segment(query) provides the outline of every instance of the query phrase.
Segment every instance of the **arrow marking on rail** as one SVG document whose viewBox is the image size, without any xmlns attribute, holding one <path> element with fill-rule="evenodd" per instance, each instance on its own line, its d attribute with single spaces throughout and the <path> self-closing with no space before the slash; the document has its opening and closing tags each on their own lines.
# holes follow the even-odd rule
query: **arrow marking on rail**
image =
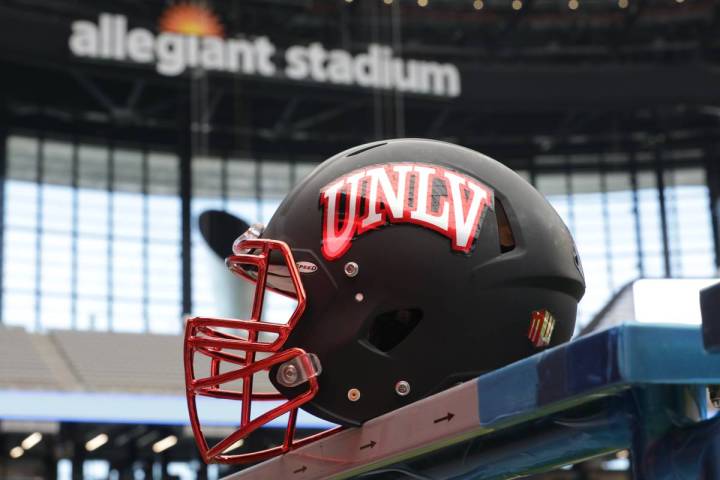
<svg viewBox="0 0 720 480">
<path fill-rule="evenodd" d="M 367 444 L 364 445 L 360 447 L 360 450 L 363 450 L 369 448 L 374 448 L 374 446 L 378 443 L 373 440 Z"/>
<path fill-rule="evenodd" d="M 448 411 L 447 415 L 437 419 L 435 419 L 433 423 L 437 424 L 438 423 L 445 421 L 450 422 L 455 415 L 453 413 L 449 412 Z"/>
</svg>

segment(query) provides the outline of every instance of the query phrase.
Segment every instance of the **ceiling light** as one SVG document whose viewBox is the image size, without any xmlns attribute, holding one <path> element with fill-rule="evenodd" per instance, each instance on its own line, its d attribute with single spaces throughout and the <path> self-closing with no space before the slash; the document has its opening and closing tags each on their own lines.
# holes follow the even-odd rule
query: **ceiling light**
<svg viewBox="0 0 720 480">
<path fill-rule="evenodd" d="M 153 444 L 152 449 L 155 453 L 160 453 L 168 449 L 177 444 L 177 437 L 173 435 L 169 435 Z"/>
<path fill-rule="evenodd" d="M 628 7 L 629 5 L 629 1 L 627 0 L 618 0 L 618 4 L 619 8 L 624 9 Z"/>
<path fill-rule="evenodd" d="M 577 10 L 578 6 L 579 8 L 579 4 L 578 0 L 569 0 L 568 5 L 568 7 L 572 10 Z"/>
<path fill-rule="evenodd" d="M 31 449 L 33 447 L 42 440 L 42 433 L 36 432 L 30 435 L 24 439 L 21 443 L 22 449 L 27 450 Z"/>
<path fill-rule="evenodd" d="M 389 5 L 393 3 L 393 0 L 383 0 L 385 4 Z"/>
<path fill-rule="evenodd" d="M 424 7 L 428 5 L 428 0 L 417 0 L 417 2 L 420 7 Z"/>
<path fill-rule="evenodd" d="M 523 5 L 522 1 L 520 0 L 513 0 L 512 3 L 512 8 L 517 11 L 521 9 Z"/>
<path fill-rule="evenodd" d="M 85 446 L 86 450 L 90 452 L 95 450 L 102 446 L 108 442 L 108 437 L 105 433 L 101 433 L 86 442 Z"/>
<path fill-rule="evenodd" d="M 9 455 L 14 459 L 16 459 L 20 457 L 24 454 L 24 451 L 22 447 L 18 446 L 16 446 L 10 450 Z"/>
<path fill-rule="evenodd" d="M 483 0 L 474 0 L 473 5 L 474 9 L 479 10 L 483 9 L 484 5 L 484 4 Z"/>
</svg>

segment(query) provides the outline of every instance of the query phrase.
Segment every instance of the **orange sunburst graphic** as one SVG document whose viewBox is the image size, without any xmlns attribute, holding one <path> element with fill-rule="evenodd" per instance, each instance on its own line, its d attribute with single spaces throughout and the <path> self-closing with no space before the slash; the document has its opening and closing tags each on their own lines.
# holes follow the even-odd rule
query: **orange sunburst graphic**
<svg viewBox="0 0 720 480">
<path fill-rule="evenodd" d="M 223 36 L 224 32 L 223 27 L 215 14 L 210 11 L 207 7 L 186 3 L 182 3 L 171 6 L 164 12 L 159 21 L 159 28 L 161 31 L 177 33 L 186 35 L 209 36 Z"/>
</svg>

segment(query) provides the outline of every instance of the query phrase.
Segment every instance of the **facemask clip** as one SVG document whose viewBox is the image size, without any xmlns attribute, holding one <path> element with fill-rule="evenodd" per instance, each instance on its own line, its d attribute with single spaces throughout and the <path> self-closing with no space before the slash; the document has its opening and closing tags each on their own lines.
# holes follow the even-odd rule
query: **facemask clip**
<svg viewBox="0 0 720 480">
<path fill-rule="evenodd" d="M 316 377 L 321 373 L 322 369 L 320 362 L 316 354 L 306 353 L 284 363 L 278 368 L 276 378 L 279 384 L 288 387 L 294 387 L 308 381 L 308 379 Z"/>
<path fill-rule="evenodd" d="M 251 249 L 241 247 L 242 243 L 248 240 L 254 240 L 259 238 L 263 233 L 265 228 L 263 224 L 259 223 L 256 223 L 252 225 L 242 234 L 234 241 L 232 248 L 233 253 L 236 255 L 240 255 L 249 253 Z"/>
</svg>

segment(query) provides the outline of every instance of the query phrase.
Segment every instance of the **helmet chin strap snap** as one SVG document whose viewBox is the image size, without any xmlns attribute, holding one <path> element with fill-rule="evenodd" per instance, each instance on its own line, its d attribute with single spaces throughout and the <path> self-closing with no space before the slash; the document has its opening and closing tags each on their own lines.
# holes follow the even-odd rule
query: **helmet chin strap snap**
<svg viewBox="0 0 720 480">
<path fill-rule="evenodd" d="M 285 387 L 294 387 L 306 382 L 311 378 L 317 377 L 321 373 L 322 369 L 319 359 L 314 353 L 306 353 L 290 360 L 280 365 L 277 371 L 276 379 L 279 384 Z"/>
</svg>

